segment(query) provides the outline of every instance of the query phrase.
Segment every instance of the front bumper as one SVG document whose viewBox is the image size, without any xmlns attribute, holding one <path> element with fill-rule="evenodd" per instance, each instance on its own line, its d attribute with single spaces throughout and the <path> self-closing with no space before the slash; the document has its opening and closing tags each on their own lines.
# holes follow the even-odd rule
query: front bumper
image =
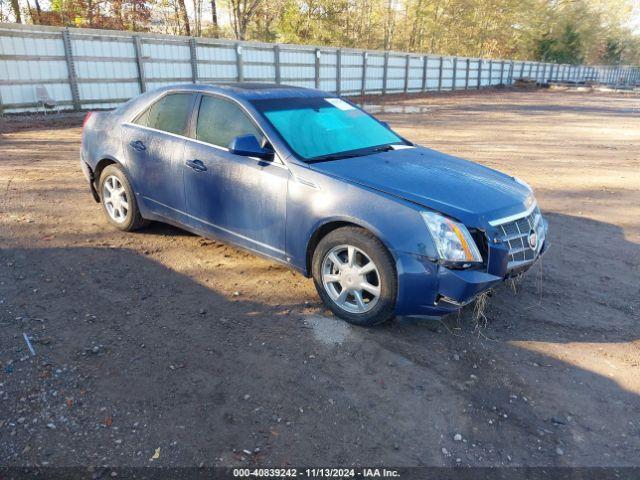
<svg viewBox="0 0 640 480">
<path fill-rule="evenodd" d="M 480 294 L 490 289 L 506 279 L 522 274 L 536 263 L 548 251 L 548 243 L 545 241 L 536 257 L 531 262 L 511 270 L 507 270 L 508 258 L 508 249 L 502 244 L 490 246 L 486 268 L 482 270 L 473 269 L 461 270 L 447 268 L 419 255 L 411 254 L 396 254 L 398 274 L 398 297 L 396 307 L 396 315 L 408 315 L 442 316 L 454 312 L 472 301 Z"/>
</svg>

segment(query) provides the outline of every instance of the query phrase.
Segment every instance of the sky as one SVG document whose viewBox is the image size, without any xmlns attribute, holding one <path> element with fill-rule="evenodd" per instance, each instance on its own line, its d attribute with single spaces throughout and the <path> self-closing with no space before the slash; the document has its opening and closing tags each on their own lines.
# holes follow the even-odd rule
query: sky
<svg viewBox="0 0 640 480">
<path fill-rule="evenodd" d="M 635 35 L 640 36 L 640 0 L 634 2 L 633 11 L 630 18 L 629 25 Z"/>
</svg>

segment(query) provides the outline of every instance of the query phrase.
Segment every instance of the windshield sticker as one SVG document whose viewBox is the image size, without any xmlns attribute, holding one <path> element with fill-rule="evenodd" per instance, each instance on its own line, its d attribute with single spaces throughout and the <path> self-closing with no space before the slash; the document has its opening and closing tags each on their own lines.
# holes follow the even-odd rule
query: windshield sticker
<svg viewBox="0 0 640 480">
<path fill-rule="evenodd" d="M 338 98 L 325 98 L 324 100 L 331 104 L 337 108 L 344 111 L 355 110 L 353 106 L 346 102 Z"/>
</svg>

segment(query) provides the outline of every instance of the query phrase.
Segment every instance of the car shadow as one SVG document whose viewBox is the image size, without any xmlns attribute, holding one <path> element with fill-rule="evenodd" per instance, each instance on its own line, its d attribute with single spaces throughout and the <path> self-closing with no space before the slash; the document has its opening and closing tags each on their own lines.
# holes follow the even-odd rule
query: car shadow
<svg viewBox="0 0 640 480">
<path fill-rule="evenodd" d="M 637 293 L 638 244 L 627 241 L 618 227 L 579 218 L 549 214 L 552 248 L 542 264 L 542 294 L 537 291 L 539 266 L 517 284 L 517 295 L 501 286 L 486 308 L 487 327 L 476 329 L 471 308 L 442 321 L 437 329 L 425 322 L 395 322 L 375 330 L 352 327 L 304 304 L 271 306 L 252 298 L 227 296 L 127 248 L 5 248 L 0 250 L 0 347 L 2 402 L 0 455 L 9 464 L 148 466 L 241 465 L 426 465 L 637 466 L 640 447 L 638 386 L 629 363 L 638 362 Z M 36 356 L 30 354 L 22 333 L 30 337 Z M 609 362 L 614 368 L 604 370 L 593 362 Z M 146 234 L 166 235 L 152 227 Z M 150 460 L 158 448 L 159 459 Z"/>
</svg>

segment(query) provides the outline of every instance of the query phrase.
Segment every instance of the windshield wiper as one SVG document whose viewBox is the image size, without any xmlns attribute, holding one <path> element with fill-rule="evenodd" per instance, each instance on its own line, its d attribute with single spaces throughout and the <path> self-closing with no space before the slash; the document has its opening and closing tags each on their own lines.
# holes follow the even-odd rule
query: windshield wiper
<svg viewBox="0 0 640 480">
<path fill-rule="evenodd" d="M 387 144 L 371 148 L 367 151 L 361 151 L 357 153 L 354 152 L 350 153 L 336 153 L 319 156 L 308 160 L 308 163 L 313 163 L 320 162 L 359 157 L 369 155 L 376 153 L 389 151 L 394 149 L 393 144 Z"/>
<path fill-rule="evenodd" d="M 328 161 L 343 159 L 348 158 L 353 158 L 363 156 L 363 153 L 336 153 L 330 154 L 315 157 L 309 160 L 308 163 L 314 163 Z"/>
<path fill-rule="evenodd" d="M 376 147 L 372 149 L 375 152 L 384 152 L 392 150 L 394 150 L 394 149 L 393 145 L 389 144 L 385 145 L 383 145 Z"/>
</svg>

